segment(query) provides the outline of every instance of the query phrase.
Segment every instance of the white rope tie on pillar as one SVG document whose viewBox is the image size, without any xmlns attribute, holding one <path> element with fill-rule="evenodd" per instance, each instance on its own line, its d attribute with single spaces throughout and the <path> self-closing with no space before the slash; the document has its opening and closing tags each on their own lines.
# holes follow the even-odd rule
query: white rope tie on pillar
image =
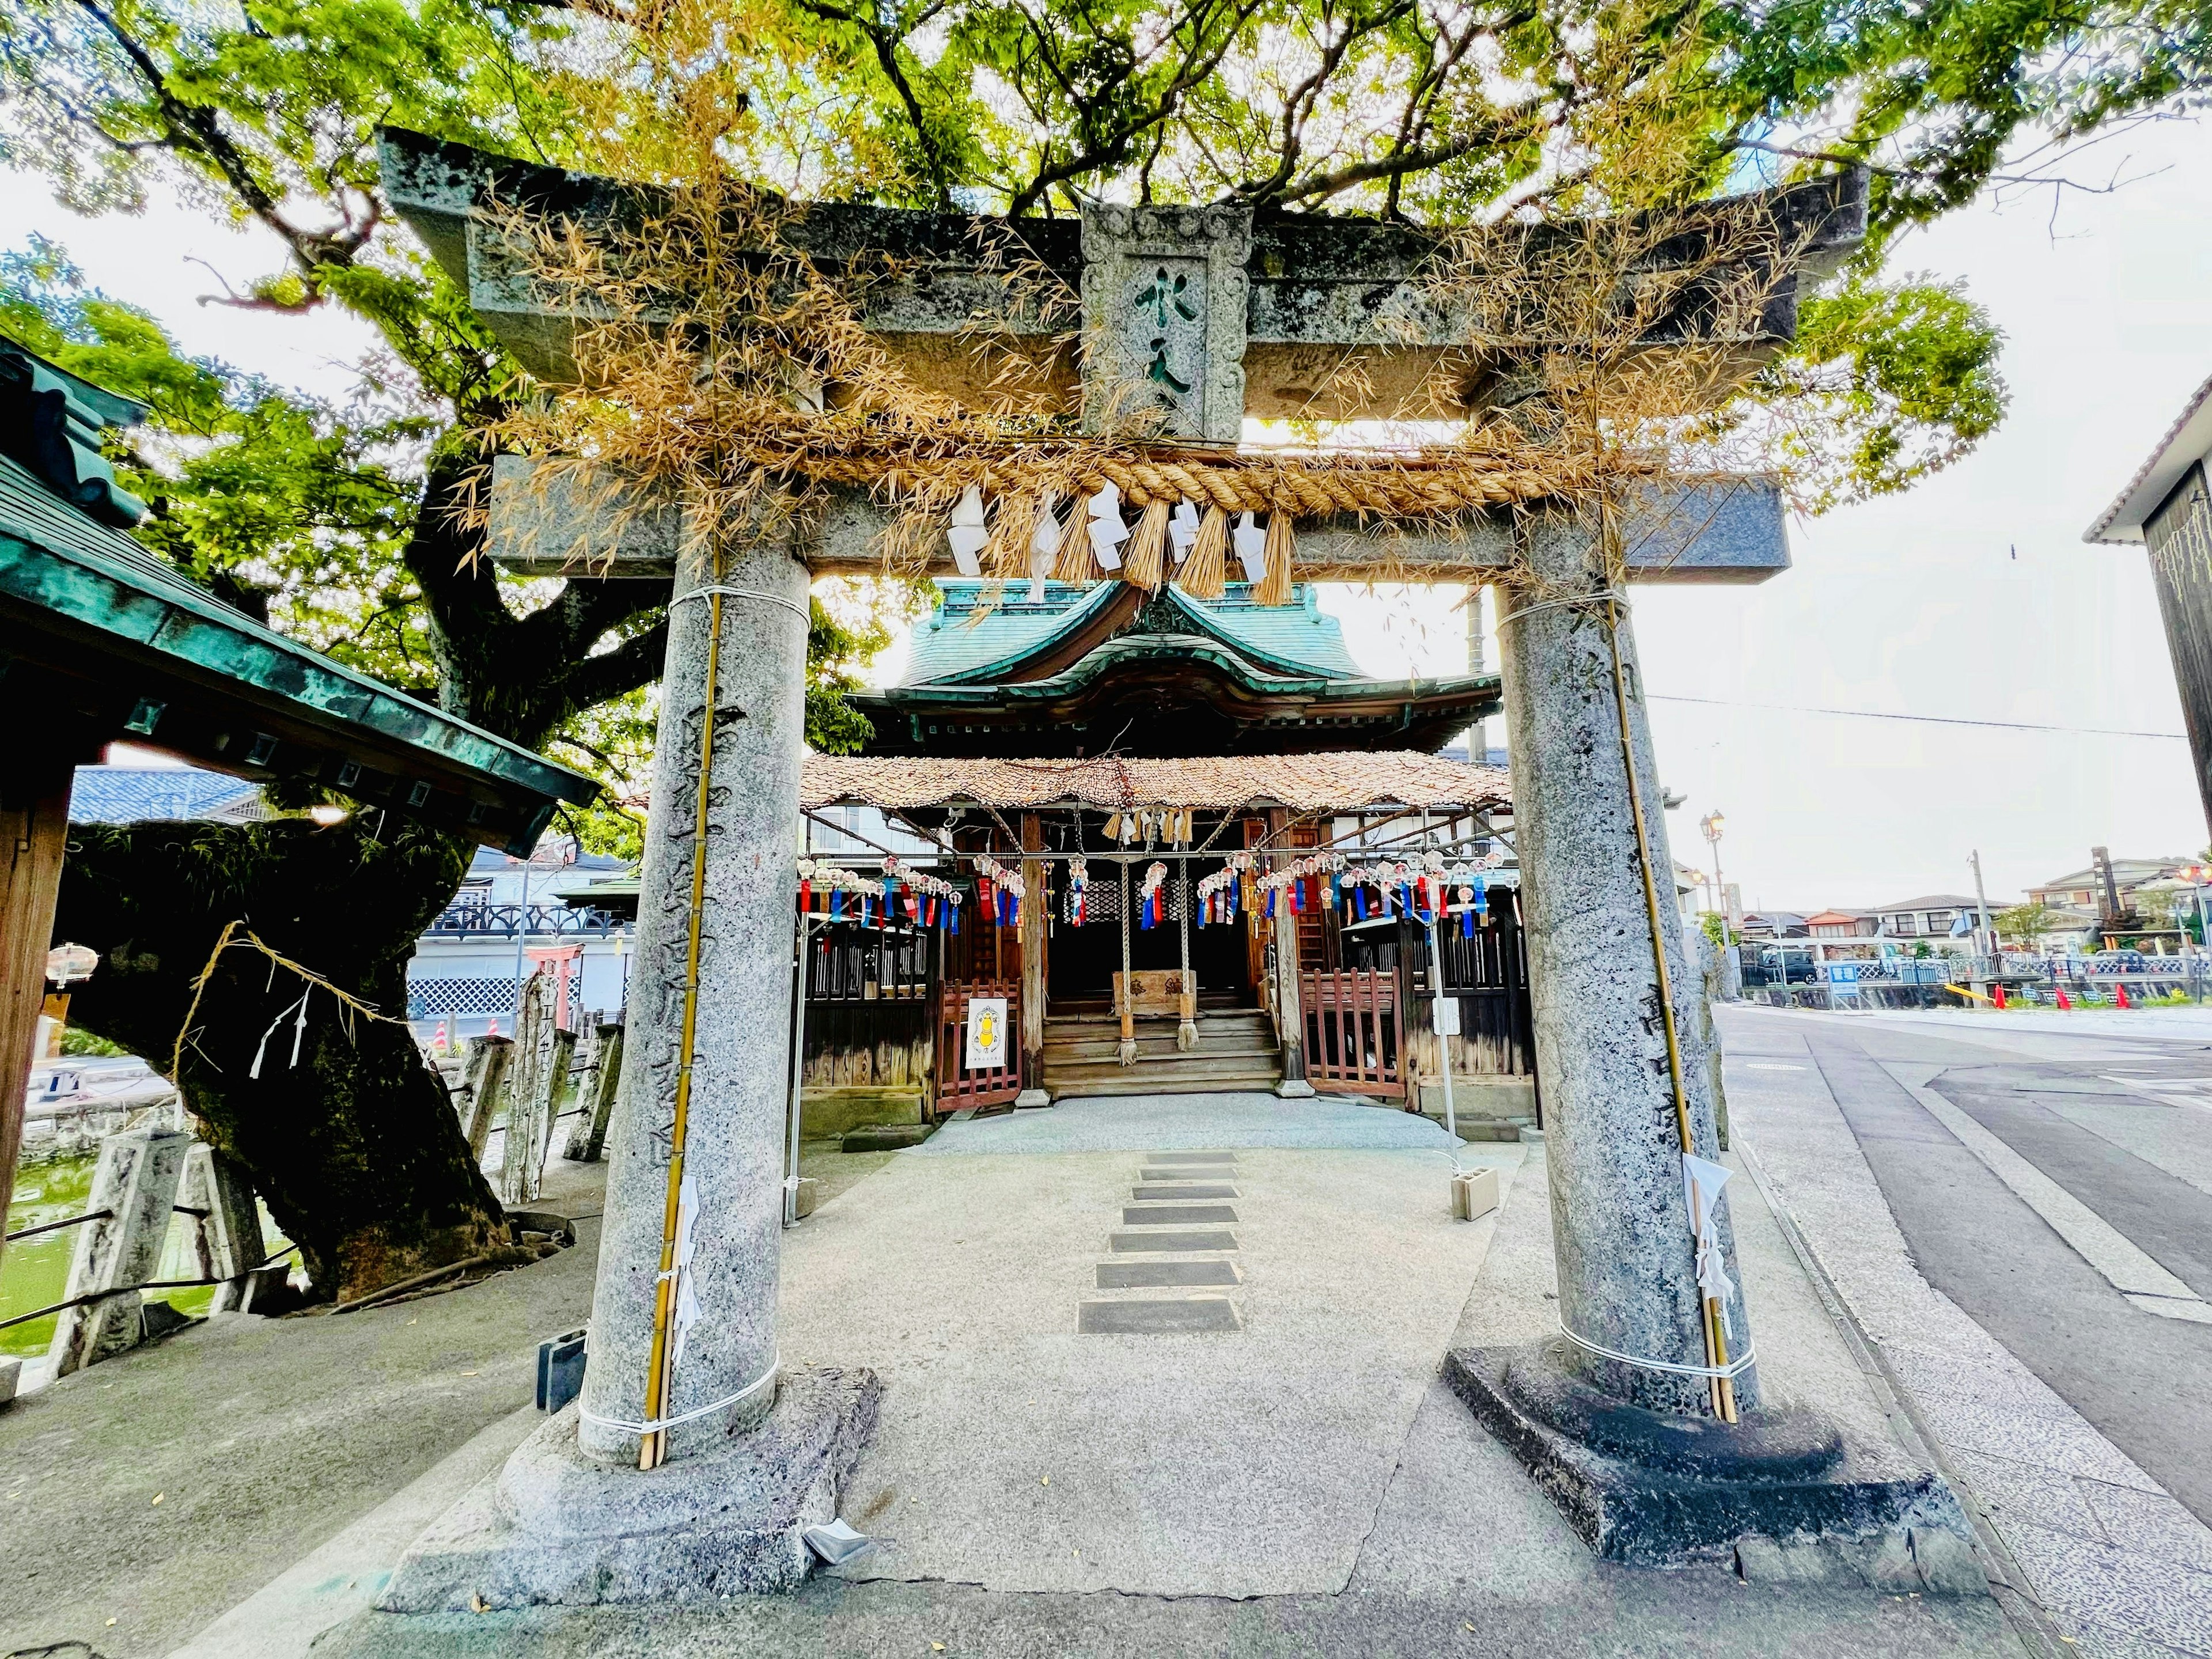
<svg viewBox="0 0 2212 1659">
<path fill-rule="evenodd" d="M 1591 1341 L 1566 1327 L 1563 1317 L 1558 1322 L 1560 1333 L 1578 1346 L 1596 1356 L 1642 1369 L 1667 1373 L 1712 1379 L 1733 1379 L 1756 1363 L 1755 1347 L 1747 1347 L 1742 1354 L 1723 1366 L 1700 1365 L 1660 1361 L 1628 1354 Z"/>
<path fill-rule="evenodd" d="M 732 1395 L 682 1413 L 641 1422 L 604 1417 L 579 1405 L 580 1416 L 595 1425 L 640 1435 L 657 1433 L 739 1404 L 775 1380 L 780 1373 L 781 1358 L 780 1349 L 763 1374 Z"/>
<path fill-rule="evenodd" d="M 781 606 L 790 611 L 811 629 L 811 610 L 784 596 L 722 584 L 700 586 L 676 597 L 671 606 L 693 599 L 718 596 L 751 599 Z"/>
</svg>

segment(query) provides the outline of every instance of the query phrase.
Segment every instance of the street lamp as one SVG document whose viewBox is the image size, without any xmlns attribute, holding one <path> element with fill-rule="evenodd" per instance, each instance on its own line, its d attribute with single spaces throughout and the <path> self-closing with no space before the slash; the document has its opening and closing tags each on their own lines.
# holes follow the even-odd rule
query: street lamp
<svg viewBox="0 0 2212 1659">
<path fill-rule="evenodd" d="M 1718 847 L 1725 827 L 1724 816 L 1717 809 L 1708 813 L 1699 821 L 1701 831 L 1711 847 L 1715 882 L 1714 886 L 1716 908 L 1719 912 L 1723 923 L 1723 943 L 1727 945 L 1734 943 L 1729 929 L 1724 888 L 1722 878 Z"/>
</svg>

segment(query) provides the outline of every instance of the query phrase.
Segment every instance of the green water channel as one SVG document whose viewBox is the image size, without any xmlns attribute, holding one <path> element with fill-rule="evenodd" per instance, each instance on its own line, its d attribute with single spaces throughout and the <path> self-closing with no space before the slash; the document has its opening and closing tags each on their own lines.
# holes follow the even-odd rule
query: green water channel
<svg viewBox="0 0 2212 1659">
<path fill-rule="evenodd" d="M 64 1228 L 0 1248 L 0 1321 L 63 1300 L 79 1229 Z M 88 1152 L 20 1167 L 7 1212 L 7 1232 L 81 1215 L 88 1208 L 97 1153 Z M 174 1215 L 156 1279 L 182 1279 L 198 1276 L 194 1218 Z M 0 1357 L 43 1357 L 53 1334 L 56 1315 L 0 1328 Z M 149 1292 L 191 1317 L 205 1315 L 213 1299 L 215 1286 Z M 272 1255 L 286 1244 L 263 1208 L 264 1237 Z"/>
</svg>

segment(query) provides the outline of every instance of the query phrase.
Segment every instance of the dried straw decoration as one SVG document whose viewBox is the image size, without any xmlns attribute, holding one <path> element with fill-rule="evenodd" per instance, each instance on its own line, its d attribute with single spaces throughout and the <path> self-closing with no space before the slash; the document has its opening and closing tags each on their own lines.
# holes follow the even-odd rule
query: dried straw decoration
<svg viewBox="0 0 2212 1659">
<path fill-rule="evenodd" d="M 1164 558 L 1171 507 L 1166 497 L 1154 497 L 1146 507 L 1136 530 L 1124 548 L 1121 575 L 1125 580 L 1149 591 L 1158 590 L 1164 577 Z"/>
<path fill-rule="evenodd" d="M 1106 573 L 1097 559 L 1088 532 L 1087 499 L 1079 495 L 1073 499 L 1060 538 L 1053 570 L 1053 578 L 1064 583 L 1086 584 L 1105 579 Z"/>
<path fill-rule="evenodd" d="M 1217 506 L 1208 508 L 1188 560 L 1177 577 L 1178 585 L 1192 598 L 1206 600 L 1220 599 L 1225 589 L 1225 562 L 1229 537 L 1229 518 L 1224 509 Z"/>
<path fill-rule="evenodd" d="M 989 575 L 1012 580 L 1029 575 L 1030 543 L 1039 506 L 1039 497 L 1024 493 L 1002 499 L 996 507 L 989 538 L 981 554 L 981 568 Z"/>
<path fill-rule="evenodd" d="M 1291 597 L 1294 533 L 1291 514 L 1279 510 L 1270 514 L 1265 539 L 1266 575 L 1252 593 L 1255 604 L 1277 607 L 1289 603 Z"/>
</svg>

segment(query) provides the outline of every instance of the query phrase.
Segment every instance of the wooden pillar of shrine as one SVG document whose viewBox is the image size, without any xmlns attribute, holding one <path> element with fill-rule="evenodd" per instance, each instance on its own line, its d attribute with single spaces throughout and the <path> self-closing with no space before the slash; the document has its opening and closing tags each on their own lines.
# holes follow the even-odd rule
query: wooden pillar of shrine
<svg viewBox="0 0 2212 1659">
<path fill-rule="evenodd" d="M 1278 902 L 1278 915 L 1271 925 L 1273 943 L 1275 1009 L 1279 1040 L 1283 1076 L 1274 1092 L 1285 1098 L 1310 1098 L 1315 1092 L 1306 1076 L 1303 1042 L 1304 1028 L 1299 985 L 1300 959 L 1296 913 L 1286 908 L 1287 895 Z M 1285 808 L 1270 808 L 1267 814 L 1268 841 L 1278 859 L 1285 855 L 1283 838 L 1291 815 Z"/>
<path fill-rule="evenodd" d="M 1020 918 L 1021 986 L 1020 989 L 1022 1074 L 1024 1086 L 1014 1102 L 1018 1109 L 1050 1105 L 1051 1097 L 1042 1085 L 1042 1054 L 1046 1008 L 1047 942 L 1049 900 L 1047 863 L 1038 859 L 1024 858 L 1022 870 L 1024 893 Z M 1032 854 L 1043 850 L 1040 815 L 1028 811 L 1020 816 L 1019 832 L 1023 853 Z"/>
<path fill-rule="evenodd" d="M 76 754 L 67 743 L 33 739 L 16 753 L 0 784 L 0 1195 L 12 1191 L 36 1031 L 45 998 L 46 965 L 52 939 Z"/>
</svg>

